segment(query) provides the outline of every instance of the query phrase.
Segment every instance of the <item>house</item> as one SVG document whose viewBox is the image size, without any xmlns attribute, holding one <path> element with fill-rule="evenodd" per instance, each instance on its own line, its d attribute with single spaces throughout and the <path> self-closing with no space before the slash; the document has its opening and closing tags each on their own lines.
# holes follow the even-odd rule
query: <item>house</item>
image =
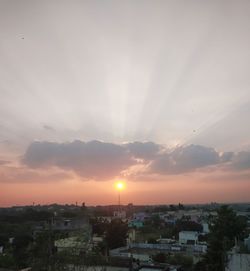
<svg viewBox="0 0 250 271">
<path fill-rule="evenodd" d="M 143 222 L 150 217 L 149 216 L 147 213 L 143 212 L 137 212 L 139 213 L 134 213 L 133 218 L 134 220 L 138 221 L 142 221 Z"/>
<path fill-rule="evenodd" d="M 57 249 L 58 252 L 66 251 L 71 254 L 76 255 L 78 255 L 84 253 L 87 249 L 87 244 L 81 237 L 75 236 L 73 237 L 72 237 L 61 239 L 55 241 L 54 244 Z"/>
<path fill-rule="evenodd" d="M 197 244 L 198 240 L 198 232 L 194 231 L 182 231 L 180 232 L 179 233 L 179 244 Z"/>
<path fill-rule="evenodd" d="M 128 224 L 128 227 L 133 228 L 137 228 L 138 229 L 143 227 L 144 225 L 143 221 L 137 220 L 130 220 Z"/>
<path fill-rule="evenodd" d="M 115 218 L 125 219 L 126 217 L 126 212 L 122 210 L 123 211 L 114 211 L 113 216 Z"/>
<path fill-rule="evenodd" d="M 175 225 L 177 219 L 176 219 L 174 215 L 168 214 L 163 214 L 165 215 L 161 216 L 161 219 L 164 220 L 164 221 L 166 224 Z"/>
<path fill-rule="evenodd" d="M 89 224 L 87 219 L 85 218 L 78 218 L 76 219 L 57 219 L 53 220 L 52 224 L 52 228 L 55 230 L 78 230 L 86 228 Z"/>
</svg>

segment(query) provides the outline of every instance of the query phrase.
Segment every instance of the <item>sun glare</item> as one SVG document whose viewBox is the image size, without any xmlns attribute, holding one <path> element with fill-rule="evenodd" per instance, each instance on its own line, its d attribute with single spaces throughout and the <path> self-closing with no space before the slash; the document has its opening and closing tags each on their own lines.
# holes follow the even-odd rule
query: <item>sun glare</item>
<svg viewBox="0 0 250 271">
<path fill-rule="evenodd" d="M 120 182 L 116 182 L 115 186 L 117 190 L 123 190 L 125 186 L 124 183 L 119 181 Z"/>
</svg>

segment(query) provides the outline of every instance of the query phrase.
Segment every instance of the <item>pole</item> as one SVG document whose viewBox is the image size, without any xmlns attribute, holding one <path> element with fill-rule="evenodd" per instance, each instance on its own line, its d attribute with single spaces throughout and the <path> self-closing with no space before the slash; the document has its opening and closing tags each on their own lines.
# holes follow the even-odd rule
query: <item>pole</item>
<svg viewBox="0 0 250 271">
<path fill-rule="evenodd" d="M 119 209 L 118 209 L 120 213 L 121 209 L 120 196 L 120 191 L 118 191 L 118 204 L 119 208 L 118 206 Z"/>
</svg>

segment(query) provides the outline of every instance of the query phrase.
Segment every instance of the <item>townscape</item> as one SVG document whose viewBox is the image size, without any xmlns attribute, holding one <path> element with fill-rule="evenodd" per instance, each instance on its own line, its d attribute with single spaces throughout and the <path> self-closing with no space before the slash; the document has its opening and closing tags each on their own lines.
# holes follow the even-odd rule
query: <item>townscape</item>
<svg viewBox="0 0 250 271">
<path fill-rule="evenodd" d="M 5 208 L 0 208 L 0 270 L 142 270 L 167 270 L 171 271 L 190 270 L 220 270 L 216 267 L 223 265 L 230 270 L 250 270 L 250 204 L 233 204 L 229 206 L 214 203 L 203 205 L 164 205 L 138 206 L 131 203 L 127 205 L 93 206 L 80 205 L 76 204 L 69 205 L 39 205 Z"/>
<path fill-rule="evenodd" d="M 0 271 L 250 271 L 250 40 L 250 0 L 0 0 Z"/>
</svg>

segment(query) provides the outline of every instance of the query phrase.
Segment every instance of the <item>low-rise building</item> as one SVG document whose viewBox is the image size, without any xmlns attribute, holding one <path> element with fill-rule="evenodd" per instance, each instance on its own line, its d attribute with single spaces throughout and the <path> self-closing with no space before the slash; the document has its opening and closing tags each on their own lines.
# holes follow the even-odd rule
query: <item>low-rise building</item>
<svg viewBox="0 0 250 271">
<path fill-rule="evenodd" d="M 128 227 L 133 228 L 137 228 L 138 229 L 143 227 L 144 225 L 143 221 L 137 220 L 133 220 L 135 219 L 131 220 L 130 220 L 128 224 Z"/>
<path fill-rule="evenodd" d="M 127 240 L 127 244 L 128 246 L 133 243 L 135 242 L 136 238 L 136 233 L 135 229 L 129 229 L 128 234 Z"/>
<path fill-rule="evenodd" d="M 143 222 L 150 217 L 149 216 L 147 213 L 143 212 L 137 212 L 139 213 L 134 213 L 133 217 L 134 219 L 134 220 L 138 221 L 142 221 Z"/>
<path fill-rule="evenodd" d="M 228 263 L 226 269 L 226 271 L 249 271 L 250 269 L 250 254 L 246 254 L 236 253 L 233 252 L 228 254 Z"/>
<path fill-rule="evenodd" d="M 73 219 L 66 219 L 58 218 L 52 221 L 52 229 L 57 230 L 77 230 L 87 228 L 85 227 L 89 225 L 88 219 L 87 218 Z M 49 228 L 49 225 L 48 226 Z"/>
<path fill-rule="evenodd" d="M 247 248 L 250 253 L 250 233 L 248 237 L 244 239 L 244 244 Z"/>
<path fill-rule="evenodd" d="M 120 211 L 114 211 L 113 215 L 115 219 L 116 218 L 125 219 L 126 217 L 126 212 L 122 210 Z"/>
<path fill-rule="evenodd" d="M 157 242 L 160 244 L 172 244 L 176 243 L 176 240 L 175 239 L 165 238 L 160 238 L 156 240 L 158 241 Z"/>
<path fill-rule="evenodd" d="M 194 231 L 183 231 L 179 232 L 179 243 L 182 244 L 197 244 L 198 240 L 198 232 Z"/>
<path fill-rule="evenodd" d="M 208 232 L 209 234 L 209 227 L 208 223 L 202 223 L 203 231 L 203 233 L 207 234 Z"/>
<path fill-rule="evenodd" d="M 85 252 L 87 249 L 87 243 L 82 240 L 82 238 L 74 236 L 75 237 L 72 237 L 56 240 L 54 244 L 57 249 L 58 252 L 66 251 L 71 254 L 78 255 Z"/>
</svg>

